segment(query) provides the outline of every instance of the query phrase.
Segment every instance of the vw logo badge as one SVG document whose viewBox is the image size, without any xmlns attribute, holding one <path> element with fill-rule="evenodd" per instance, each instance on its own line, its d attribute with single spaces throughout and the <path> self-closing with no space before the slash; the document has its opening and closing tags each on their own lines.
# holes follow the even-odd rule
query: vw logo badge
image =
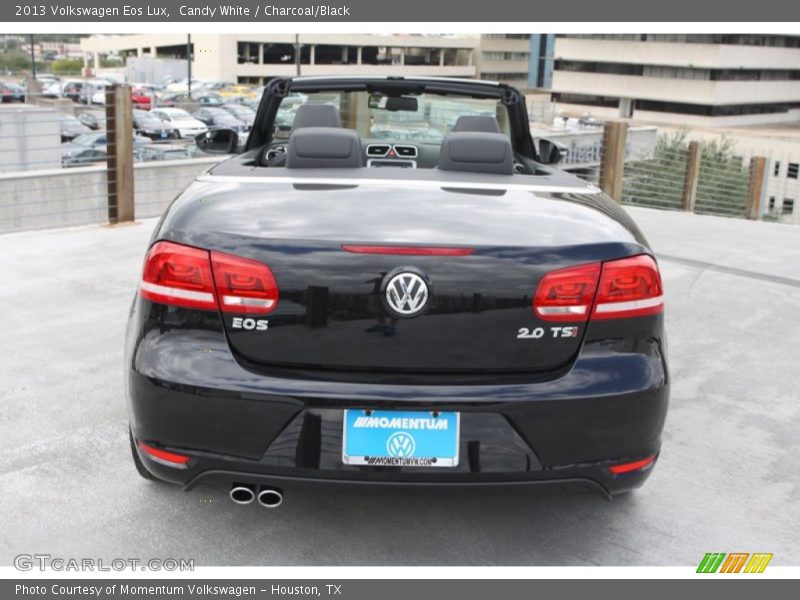
<svg viewBox="0 0 800 600">
<path fill-rule="evenodd" d="M 392 434 L 387 441 L 387 451 L 390 456 L 397 458 L 409 458 L 414 454 L 415 448 L 415 440 L 410 434 L 400 431 Z"/>
<path fill-rule="evenodd" d="M 426 307 L 429 297 L 428 285 L 422 277 L 416 273 L 409 271 L 403 271 L 390 278 L 385 289 L 385 297 L 388 307 L 400 317 L 412 317 L 422 312 Z"/>
</svg>

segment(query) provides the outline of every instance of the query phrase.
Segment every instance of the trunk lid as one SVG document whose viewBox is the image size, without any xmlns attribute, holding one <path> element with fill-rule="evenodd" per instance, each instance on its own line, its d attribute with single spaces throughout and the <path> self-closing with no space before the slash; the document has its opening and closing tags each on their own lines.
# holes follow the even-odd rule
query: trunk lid
<svg viewBox="0 0 800 600">
<path fill-rule="evenodd" d="M 208 195 L 207 184 L 196 184 L 173 208 L 164 223 L 160 236 L 264 262 L 273 271 L 281 294 L 277 309 L 260 318 L 224 314 L 224 326 L 233 352 L 253 365 L 323 369 L 428 373 L 527 372 L 555 370 L 569 364 L 579 350 L 586 323 L 541 321 L 533 312 L 532 301 L 539 280 L 551 270 L 643 252 L 638 235 L 604 211 L 589 207 L 585 196 L 535 194 L 526 190 L 455 190 L 432 186 L 406 190 L 384 185 L 315 185 L 280 183 L 229 183 L 225 191 Z M 405 319 L 392 310 L 385 288 L 391 278 L 402 271 L 418 274 L 428 285 L 427 307 L 420 314 Z M 359 253 L 345 250 L 342 245 L 392 245 L 460 248 L 471 251 L 462 255 L 436 256 Z M 268 325 L 257 326 L 256 319 L 268 320 Z"/>
</svg>

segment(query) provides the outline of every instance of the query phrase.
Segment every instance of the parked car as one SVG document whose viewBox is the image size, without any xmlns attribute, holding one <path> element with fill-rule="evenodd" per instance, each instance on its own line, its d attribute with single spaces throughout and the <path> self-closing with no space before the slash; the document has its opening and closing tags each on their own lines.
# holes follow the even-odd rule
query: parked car
<svg viewBox="0 0 800 600">
<path fill-rule="evenodd" d="M 76 102 L 80 102 L 84 86 L 84 81 L 66 81 L 62 88 L 62 96 Z"/>
<path fill-rule="evenodd" d="M 25 102 L 26 96 L 26 90 L 19 84 L 12 82 L 0 82 L 0 97 L 4 103 L 17 102 Z"/>
<path fill-rule="evenodd" d="M 143 147 L 141 154 L 142 161 L 167 160 L 175 160 L 195 158 L 204 154 L 195 144 L 154 144 Z"/>
<path fill-rule="evenodd" d="M 193 92 L 191 96 L 188 94 L 183 93 L 166 96 L 165 99 L 175 104 L 190 104 L 194 103 L 203 106 L 221 106 L 225 103 L 223 99 L 219 94 Z"/>
<path fill-rule="evenodd" d="M 59 118 L 61 133 L 61 142 L 67 142 L 72 140 L 76 137 L 83 134 L 91 132 L 91 129 L 81 122 L 73 115 L 62 113 Z"/>
<path fill-rule="evenodd" d="M 152 105 L 155 92 L 149 89 L 140 87 L 133 87 L 131 91 L 131 97 L 134 108 L 145 110 L 149 110 Z"/>
<path fill-rule="evenodd" d="M 207 125 L 209 129 L 228 128 L 240 133 L 246 131 L 248 127 L 245 122 L 235 117 L 234 115 L 220 107 L 206 107 L 197 110 L 192 114 L 195 118 Z"/>
<path fill-rule="evenodd" d="M 106 130 L 106 114 L 104 110 L 84 110 L 78 114 L 77 119 L 84 125 L 93 130 Z"/>
<path fill-rule="evenodd" d="M 90 104 L 99 105 L 106 105 L 106 90 L 105 86 L 100 88 L 96 88 L 92 93 L 90 99 Z"/>
<path fill-rule="evenodd" d="M 188 78 L 183 78 L 176 81 L 168 82 L 165 88 L 165 92 L 179 93 L 188 91 Z M 204 81 L 195 78 L 192 78 L 191 82 L 193 91 L 194 90 L 203 88 Z"/>
<path fill-rule="evenodd" d="M 255 121 L 256 112 L 249 107 L 243 104 L 224 104 L 221 108 L 228 112 L 236 118 L 245 123 L 245 124 L 248 129 L 252 127 Z"/>
<path fill-rule="evenodd" d="M 630 491 L 646 481 L 658 459 L 669 394 L 662 282 L 652 248 L 625 210 L 596 186 L 555 167 L 563 155 L 557 143 L 532 139 L 524 93 L 504 84 L 443 78 L 313 77 L 272 80 L 262 96 L 261 122 L 251 129 L 246 148 L 202 174 L 166 209 L 148 244 L 127 328 L 124 363 L 133 461 L 141 476 L 182 485 L 224 484 L 235 503 L 278 507 L 291 484 L 391 485 L 395 496 L 408 486 L 459 486 L 461 490 L 507 485 L 591 489 L 605 497 Z M 369 124 L 406 127 L 412 114 L 419 120 L 456 110 L 459 116 L 441 141 L 373 140 Z M 309 100 L 294 110 L 288 141 L 274 139 L 274 120 L 289 91 L 303 93 Z M 238 140 L 237 133 L 222 128 L 197 137 L 197 145 L 208 152 L 228 153 Z M 343 128 L 341 107 L 347 106 L 347 121 L 366 125 L 359 130 Z M 329 103 L 332 95 L 352 102 Z M 445 118 L 428 126 L 441 130 Z"/>
<path fill-rule="evenodd" d="M 106 102 L 106 88 L 114 84 L 112 81 L 107 79 L 94 79 L 86 82 L 82 88 L 79 97 L 79 101 L 85 104 L 89 104 L 104 105 Z"/>
<path fill-rule="evenodd" d="M 103 159 L 97 157 L 106 156 L 107 136 L 105 131 L 94 132 L 86 133 L 75 137 L 72 141 L 61 144 L 62 165 L 67 166 L 73 166 L 87 162 L 95 162 Z M 140 136 L 134 134 L 133 138 L 134 148 L 137 153 L 142 148 L 152 143 L 150 139 L 146 137 Z M 86 152 L 87 148 L 97 151 L 96 153 Z"/>
<path fill-rule="evenodd" d="M 254 99 L 258 96 L 256 90 L 251 86 L 239 84 L 230 84 L 216 90 L 223 98 L 227 99 L 236 97 L 240 98 Z"/>
<path fill-rule="evenodd" d="M 71 167 L 87 166 L 93 163 L 100 163 L 105 162 L 108 158 L 105 145 L 100 147 L 94 147 L 76 148 L 72 149 L 67 153 L 62 153 L 62 166 L 66 168 Z"/>
<path fill-rule="evenodd" d="M 157 108 L 150 111 L 152 115 L 171 125 L 179 131 L 181 137 L 186 138 L 192 138 L 197 135 L 208 131 L 207 125 L 195 118 L 186 111 L 178 108 Z"/>
<path fill-rule="evenodd" d="M 150 112 L 142 110 L 133 110 L 133 124 L 135 132 L 140 135 L 145 136 L 153 140 L 157 140 L 176 139 L 181 137 L 179 129 L 171 123 L 161 119 L 154 115 Z"/>
<path fill-rule="evenodd" d="M 43 83 L 42 95 L 45 97 L 56 98 L 63 96 L 62 95 L 63 82 L 56 80 L 50 80 Z"/>
</svg>

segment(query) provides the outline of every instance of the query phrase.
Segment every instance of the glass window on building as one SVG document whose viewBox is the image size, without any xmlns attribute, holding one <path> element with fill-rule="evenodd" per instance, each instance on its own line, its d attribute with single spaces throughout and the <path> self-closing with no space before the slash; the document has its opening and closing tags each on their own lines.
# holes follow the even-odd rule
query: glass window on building
<svg viewBox="0 0 800 600">
<path fill-rule="evenodd" d="M 775 161 L 774 164 L 773 172 L 773 176 L 779 176 L 780 172 L 780 168 L 781 164 L 780 161 Z"/>
<path fill-rule="evenodd" d="M 784 198 L 782 205 L 782 210 L 783 214 L 793 214 L 794 210 L 794 199 L 790 198 Z"/>
<path fill-rule="evenodd" d="M 787 178 L 794 179 L 798 179 L 798 173 L 800 170 L 800 164 L 796 163 L 788 163 L 787 170 Z"/>
</svg>

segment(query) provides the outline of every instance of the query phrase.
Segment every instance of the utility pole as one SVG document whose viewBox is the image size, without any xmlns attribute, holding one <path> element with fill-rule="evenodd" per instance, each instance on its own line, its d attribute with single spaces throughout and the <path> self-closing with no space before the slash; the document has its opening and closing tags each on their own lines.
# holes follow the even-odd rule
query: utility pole
<svg viewBox="0 0 800 600">
<path fill-rule="evenodd" d="M 187 85 L 188 96 L 191 100 L 192 90 L 192 55 L 191 34 L 187 34 L 187 45 L 186 47 L 188 72 Z"/>
<path fill-rule="evenodd" d="M 34 45 L 34 34 L 30 34 L 30 50 L 32 70 L 32 79 L 35 80 L 37 79 L 36 68 L 35 58 Z"/>
<path fill-rule="evenodd" d="M 299 34 L 295 34 L 294 55 L 294 59 L 296 70 L 296 76 L 300 76 L 301 70 L 301 45 L 299 39 Z"/>
</svg>

